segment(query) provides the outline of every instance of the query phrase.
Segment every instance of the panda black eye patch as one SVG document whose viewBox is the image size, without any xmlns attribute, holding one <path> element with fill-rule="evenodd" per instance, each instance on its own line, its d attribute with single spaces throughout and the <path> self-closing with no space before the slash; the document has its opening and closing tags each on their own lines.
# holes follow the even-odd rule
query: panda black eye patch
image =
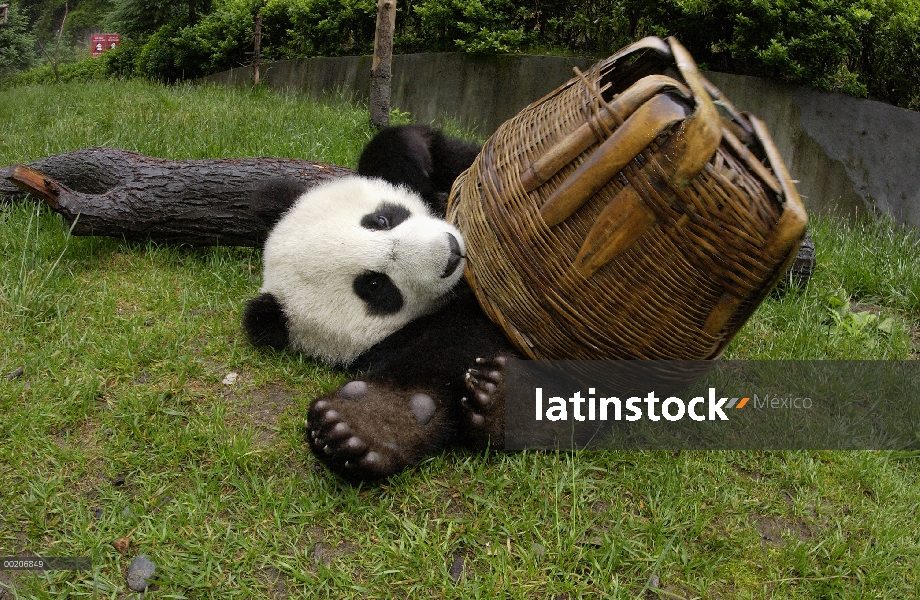
<svg viewBox="0 0 920 600">
<path fill-rule="evenodd" d="M 353 283 L 353 290 L 366 304 L 368 312 L 373 315 L 386 315 L 398 313 L 401 309 L 404 301 L 401 293 L 388 276 L 382 273 L 368 271 L 357 276 Z"/>
<path fill-rule="evenodd" d="M 361 218 L 360 225 L 365 228 L 372 230 L 389 230 L 394 228 L 411 216 L 411 212 L 404 206 L 387 202 L 383 202 L 374 212 L 368 214 Z"/>
</svg>

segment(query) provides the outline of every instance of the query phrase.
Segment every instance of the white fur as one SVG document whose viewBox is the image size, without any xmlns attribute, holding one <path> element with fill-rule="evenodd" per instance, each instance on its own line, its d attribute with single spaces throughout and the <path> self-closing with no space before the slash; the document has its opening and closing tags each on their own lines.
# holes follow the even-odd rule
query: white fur
<svg viewBox="0 0 920 600">
<path fill-rule="evenodd" d="M 447 232 L 453 234 L 460 244 L 461 254 L 466 255 L 461 233 L 446 221 L 433 217 L 418 195 L 380 180 L 354 176 L 335 180 L 312 189 L 303 195 L 275 226 L 266 242 L 263 256 L 264 282 L 261 291 L 271 293 L 279 300 L 287 318 L 290 346 L 331 364 L 346 364 L 411 321 L 435 310 L 463 274 L 462 263 L 450 277 L 441 278 L 450 254 Z M 399 313 L 388 315 L 369 314 L 365 304 L 352 290 L 355 276 L 367 271 L 386 273 L 402 293 L 404 304 Z M 384 201 L 405 206 L 413 215 L 391 230 L 375 231 L 360 226 L 361 218 L 377 209 Z"/>
</svg>

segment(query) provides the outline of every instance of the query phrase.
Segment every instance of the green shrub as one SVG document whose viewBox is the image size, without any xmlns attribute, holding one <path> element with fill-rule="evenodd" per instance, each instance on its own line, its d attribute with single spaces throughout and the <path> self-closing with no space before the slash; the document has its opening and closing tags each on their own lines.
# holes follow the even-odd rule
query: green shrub
<svg viewBox="0 0 920 600">
<path fill-rule="evenodd" d="M 178 36 L 180 29 L 174 25 L 166 25 L 149 37 L 140 49 L 136 61 L 136 70 L 138 74 L 155 79 L 167 81 L 180 79 L 186 76 L 191 77 L 197 76 L 198 70 L 186 74 L 177 64 L 177 57 L 179 53 Z"/>
<path fill-rule="evenodd" d="M 264 56 L 275 58 L 293 58 L 307 56 L 335 56 L 372 53 L 376 19 L 376 2 L 372 0 L 269 0 L 262 8 L 262 47 Z"/>
<path fill-rule="evenodd" d="M 920 110 L 920 3 L 916 0 L 902 0 L 887 2 L 879 2 L 881 10 L 876 10 L 860 32 L 861 46 L 858 68 L 859 76 L 864 76 L 869 96 L 887 101 L 902 107 Z"/>
<path fill-rule="evenodd" d="M 304 22 L 309 20 L 309 8 L 312 0 L 268 0 L 261 10 L 262 18 L 262 55 L 267 58 L 280 59 L 292 58 L 315 55 L 315 46 L 312 41 L 305 36 L 298 34 Z"/>
<path fill-rule="evenodd" d="M 145 38 L 165 26 L 170 25 L 180 26 L 188 23 L 191 11 L 189 6 L 190 0 L 111 0 L 113 7 L 104 20 L 104 26 L 109 31 L 116 31 L 133 37 L 137 39 Z M 196 14 L 208 14 L 212 8 L 210 0 L 198 0 L 190 3 L 195 7 Z"/>
<path fill-rule="evenodd" d="M 135 72 L 150 78 L 167 81 L 195 78 L 211 73 L 246 64 L 250 59 L 253 46 L 254 17 L 260 5 L 254 0 L 228 0 L 193 25 L 174 22 L 163 26 L 147 39 L 133 59 Z"/>
<path fill-rule="evenodd" d="M 137 69 L 136 64 L 141 46 L 132 40 L 123 37 L 120 44 L 115 48 L 104 52 L 101 56 L 96 59 L 102 63 L 106 76 L 110 78 L 123 79 L 129 78 L 137 74 Z"/>
<path fill-rule="evenodd" d="M 108 75 L 103 60 L 88 57 L 77 62 L 61 64 L 58 67 L 59 82 L 79 82 L 105 79 Z M 18 73 L 3 81 L 10 86 L 23 85 L 30 85 L 54 83 L 56 78 L 51 64 L 45 64 L 29 70 Z"/>
<path fill-rule="evenodd" d="M 920 1 L 912 0 L 764 0 L 757 2 L 742 0 L 668 0 L 644 5 L 640 10 L 640 29 L 662 35 L 676 35 L 697 60 L 713 70 L 778 78 L 828 91 L 837 91 L 860 97 L 872 97 L 910 108 L 920 108 Z"/>
<path fill-rule="evenodd" d="M 313 0 L 309 5 L 310 11 L 299 24 L 304 35 L 314 44 L 317 54 L 330 56 L 350 54 L 364 54 L 372 52 L 376 21 L 376 2 L 372 0 Z"/>
<path fill-rule="evenodd" d="M 424 0 L 408 7 L 409 18 L 415 18 L 417 28 L 428 41 L 427 45 L 432 49 L 441 51 L 492 52 L 516 52 L 536 41 L 532 26 L 528 29 L 527 25 L 533 18 L 534 13 L 527 8 L 518 8 L 510 0 L 451 0 L 447 2 L 434 0 Z"/>
</svg>

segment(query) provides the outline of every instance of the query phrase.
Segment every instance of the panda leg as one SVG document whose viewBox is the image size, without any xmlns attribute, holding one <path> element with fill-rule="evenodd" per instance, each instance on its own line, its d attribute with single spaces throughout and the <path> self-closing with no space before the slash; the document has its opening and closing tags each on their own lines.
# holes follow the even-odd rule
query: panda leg
<svg viewBox="0 0 920 600">
<path fill-rule="evenodd" d="M 455 429 L 445 406 L 436 400 L 436 394 L 417 391 L 408 391 L 386 383 L 357 381 L 351 381 L 331 395 L 315 400 L 309 410 L 307 425 L 308 442 L 315 456 L 336 474 L 353 483 L 378 480 L 394 474 L 443 450 Z"/>
</svg>

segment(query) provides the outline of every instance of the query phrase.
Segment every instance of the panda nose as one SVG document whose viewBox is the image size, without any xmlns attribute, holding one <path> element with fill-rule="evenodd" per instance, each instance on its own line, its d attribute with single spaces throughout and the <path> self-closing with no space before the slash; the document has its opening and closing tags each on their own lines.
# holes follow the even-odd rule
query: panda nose
<svg viewBox="0 0 920 600">
<path fill-rule="evenodd" d="M 463 258 L 458 240 L 451 233 L 447 233 L 448 239 L 449 255 L 443 273 L 441 274 L 441 278 L 446 278 L 452 275 L 456 270 L 460 264 Z"/>
</svg>

